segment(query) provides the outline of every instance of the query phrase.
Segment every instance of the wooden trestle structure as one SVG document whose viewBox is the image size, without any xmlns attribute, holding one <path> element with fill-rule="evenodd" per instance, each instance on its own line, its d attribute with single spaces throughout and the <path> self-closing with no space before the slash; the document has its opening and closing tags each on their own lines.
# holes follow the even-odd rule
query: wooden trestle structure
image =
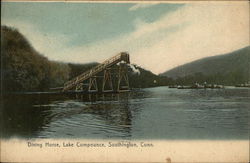
<svg viewBox="0 0 250 163">
<path fill-rule="evenodd" d="M 63 87 L 63 92 L 71 91 L 75 91 L 77 92 L 81 91 L 86 92 L 115 92 L 128 91 L 129 89 L 129 84 L 127 64 L 131 63 L 130 62 L 129 58 L 129 54 L 125 52 L 121 52 L 93 68 L 83 73 L 71 80 L 65 83 Z"/>
</svg>

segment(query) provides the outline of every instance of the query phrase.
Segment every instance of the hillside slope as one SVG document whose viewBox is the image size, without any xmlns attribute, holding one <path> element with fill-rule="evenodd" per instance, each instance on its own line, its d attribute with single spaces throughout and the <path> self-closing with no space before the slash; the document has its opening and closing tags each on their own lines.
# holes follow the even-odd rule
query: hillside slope
<svg viewBox="0 0 250 163">
<path fill-rule="evenodd" d="M 58 84 L 62 84 L 63 81 L 68 79 L 68 74 L 69 70 L 67 66 L 63 64 L 49 61 L 48 59 L 35 50 L 25 37 L 15 29 L 5 26 L 1 26 L 1 91 L 30 91 L 45 90 L 53 86 Z"/>
<path fill-rule="evenodd" d="M 1 26 L 1 92 L 11 92 L 34 91 L 44 91 L 54 87 L 61 87 L 65 82 L 90 69 L 99 63 L 76 64 L 56 62 L 54 61 L 50 61 L 45 57 L 34 49 L 27 39 L 17 30 L 13 28 L 5 26 Z M 158 76 L 149 71 L 143 69 L 139 67 L 136 67 L 141 71 L 140 75 L 132 74 L 134 73 L 129 74 L 130 80 L 130 86 L 136 88 L 141 88 L 154 86 L 165 85 L 168 81 L 166 77 Z"/>
<path fill-rule="evenodd" d="M 250 65 L 250 46 L 249 46 L 242 49 L 232 52 L 231 53 L 222 55 L 210 57 L 202 59 L 189 63 L 183 65 L 170 70 L 164 73 L 160 74 L 161 75 L 170 77 L 174 79 L 193 76 L 197 76 L 202 75 L 208 77 L 212 77 L 217 76 L 217 78 L 223 77 L 225 80 L 222 82 L 234 83 L 245 82 L 249 81 Z M 220 80 L 217 81 L 221 82 Z"/>
</svg>

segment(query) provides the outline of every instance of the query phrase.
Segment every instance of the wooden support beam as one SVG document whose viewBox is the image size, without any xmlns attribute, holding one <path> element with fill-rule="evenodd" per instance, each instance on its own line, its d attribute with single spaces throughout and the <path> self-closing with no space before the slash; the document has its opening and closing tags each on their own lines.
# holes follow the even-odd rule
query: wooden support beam
<svg viewBox="0 0 250 163">
<path fill-rule="evenodd" d="M 89 84 L 88 91 L 90 92 L 94 92 L 92 91 L 97 92 L 98 90 L 98 89 L 96 77 L 91 77 L 89 80 Z"/>
<path fill-rule="evenodd" d="M 83 89 L 83 83 L 78 83 L 75 88 L 75 91 L 82 91 Z"/>
<path fill-rule="evenodd" d="M 122 52 L 112 57 L 107 60 L 106 60 L 101 64 L 100 64 L 93 68 L 81 74 L 69 81 L 64 84 L 62 92 L 63 91 L 67 91 L 75 88 L 77 89 L 79 89 L 75 87 L 79 87 L 78 84 L 83 82 L 87 80 L 101 72 L 102 72 L 106 69 L 114 69 L 116 68 L 115 65 L 120 62 L 123 61 L 126 63 L 130 63 L 129 58 L 129 54 L 125 52 Z M 107 79 L 109 80 L 108 77 Z M 106 83 L 106 80 L 105 81 Z"/>
<path fill-rule="evenodd" d="M 104 72 L 103 82 L 102 89 L 103 92 L 112 91 L 113 91 L 113 86 L 111 74 L 110 69 L 105 69 Z M 107 82 L 109 87 L 107 90 Z"/>
<path fill-rule="evenodd" d="M 125 91 L 125 90 L 128 91 L 129 89 L 129 81 L 127 72 L 127 68 L 125 64 L 125 66 L 123 65 L 118 66 L 121 68 L 119 68 L 118 77 L 118 83 L 117 90 L 118 92 Z M 123 81 L 123 85 L 122 83 Z"/>
</svg>

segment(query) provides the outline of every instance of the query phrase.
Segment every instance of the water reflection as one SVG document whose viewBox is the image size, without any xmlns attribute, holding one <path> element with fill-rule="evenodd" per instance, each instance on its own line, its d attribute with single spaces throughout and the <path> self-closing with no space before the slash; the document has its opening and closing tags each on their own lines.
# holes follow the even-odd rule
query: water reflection
<svg viewBox="0 0 250 163">
<path fill-rule="evenodd" d="M 106 127 L 107 132 L 111 127 L 113 129 L 111 130 L 116 130 L 123 133 L 124 137 L 129 137 L 131 133 L 132 115 L 132 111 L 130 107 L 129 98 L 130 93 L 125 93 L 121 94 L 105 94 L 99 95 L 95 94 L 95 95 L 91 94 L 87 95 L 78 95 L 76 96 L 78 100 L 86 104 L 86 106 L 82 111 L 83 114 L 91 114 L 96 118 L 97 115 L 99 120 L 103 121 L 103 126 L 98 126 L 101 127 Z"/>
<path fill-rule="evenodd" d="M 63 95 L 25 95 L 5 96 L 3 102 L 3 113 L 2 111 L 3 122 L 1 126 L 3 137 L 24 137 L 28 138 L 39 137 L 43 138 L 52 137 L 72 137 L 79 137 L 80 136 L 74 133 L 83 132 L 85 136 L 106 138 L 119 137 L 130 137 L 131 135 L 132 113 L 129 101 L 130 97 L 130 93 L 124 93 L 122 94 L 82 94 L 62 96 Z M 65 131 L 61 131 L 62 128 Z M 77 129 L 74 131 L 71 129 Z"/>
<path fill-rule="evenodd" d="M 153 88 L 119 94 L 77 94 L 65 95 L 17 95 L 5 96 L 2 103 L 1 124 L 2 136 L 6 138 L 14 137 L 31 138 L 98 138 L 102 139 L 109 138 L 115 139 L 119 138 L 126 139 L 244 139 L 248 138 L 249 118 L 249 90 L 245 89 L 205 90 L 185 90 L 169 89 L 165 87 Z"/>
<path fill-rule="evenodd" d="M 46 105 L 50 103 L 55 99 L 51 98 L 46 98 L 43 96 L 37 95 L 39 96 L 29 95 L 13 95 L 9 96 L 5 96 L 2 101 L 2 121 L 1 126 L 2 136 L 5 137 L 17 136 L 26 137 L 35 137 L 37 136 L 37 132 L 41 129 L 44 124 L 49 123 L 49 121 L 43 113 L 46 113 L 49 109 L 50 111 L 50 107 L 45 107 L 41 108 L 37 107 L 35 108 L 31 106 L 36 105 Z"/>
</svg>

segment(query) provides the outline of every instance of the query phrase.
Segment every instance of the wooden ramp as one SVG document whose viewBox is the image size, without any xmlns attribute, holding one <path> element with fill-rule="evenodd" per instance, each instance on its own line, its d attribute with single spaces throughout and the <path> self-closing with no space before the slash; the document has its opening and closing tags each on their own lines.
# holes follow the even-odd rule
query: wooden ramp
<svg viewBox="0 0 250 163">
<path fill-rule="evenodd" d="M 75 91 L 79 91 L 83 90 L 83 85 L 88 86 L 88 89 L 85 91 L 91 92 L 95 92 L 99 91 L 104 92 L 117 92 L 129 90 L 129 84 L 127 72 L 127 68 L 126 64 L 129 64 L 130 62 L 129 58 L 129 54 L 125 52 L 122 52 L 110 58 L 102 63 L 91 69 L 79 75 L 73 79 L 65 83 L 63 87 L 63 92 L 75 90 Z M 97 79 L 97 77 L 101 77 L 103 79 L 102 82 L 102 89 L 98 88 Z M 114 72 L 111 72 L 112 68 L 114 68 L 115 66 L 117 70 L 115 75 L 114 76 Z M 117 80 L 117 84 L 115 88 L 116 89 L 115 91 L 113 86 L 114 84 L 114 80 Z M 116 79 L 113 78 L 116 77 Z"/>
</svg>

